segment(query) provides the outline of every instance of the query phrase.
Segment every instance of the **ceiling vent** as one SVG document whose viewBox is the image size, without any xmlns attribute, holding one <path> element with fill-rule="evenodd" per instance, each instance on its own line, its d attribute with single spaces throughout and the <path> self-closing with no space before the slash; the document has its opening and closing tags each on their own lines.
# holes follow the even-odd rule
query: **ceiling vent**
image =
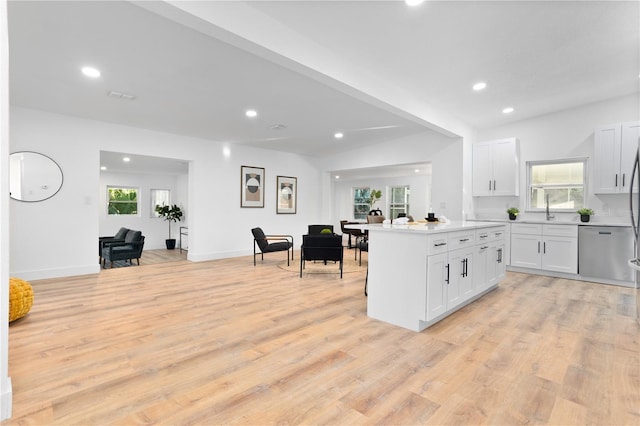
<svg viewBox="0 0 640 426">
<path fill-rule="evenodd" d="M 133 100 L 137 97 L 134 95 L 116 91 L 109 91 L 107 96 L 111 97 L 126 100 Z"/>
</svg>

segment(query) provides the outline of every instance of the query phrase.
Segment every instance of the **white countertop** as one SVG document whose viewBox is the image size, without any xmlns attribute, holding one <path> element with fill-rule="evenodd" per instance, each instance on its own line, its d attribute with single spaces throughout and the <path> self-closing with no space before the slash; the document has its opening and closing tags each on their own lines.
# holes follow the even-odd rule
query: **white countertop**
<svg viewBox="0 0 640 426">
<path fill-rule="evenodd" d="M 600 220 L 587 222 L 582 222 L 578 219 L 574 221 L 572 220 L 549 220 L 549 221 L 542 219 L 518 219 L 514 220 L 502 219 L 469 219 L 469 221 L 489 222 L 498 223 L 519 223 L 559 225 L 591 226 L 603 226 L 626 227 L 631 227 L 630 221 L 624 222 L 612 220 L 613 221 L 608 221 L 604 218 Z"/>
<path fill-rule="evenodd" d="M 399 225 L 393 224 L 349 224 L 344 227 L 348 229 L 358 229 L 372 231 L 397 232 L 424 233 L 434 233 L 449 232 L 470 229 L 476 229 L 499 226 L 499 223 L 488 221 L 452 221 L 445 223 L 436 222 L 428 223 L 415 223 Z"/>
</svg>

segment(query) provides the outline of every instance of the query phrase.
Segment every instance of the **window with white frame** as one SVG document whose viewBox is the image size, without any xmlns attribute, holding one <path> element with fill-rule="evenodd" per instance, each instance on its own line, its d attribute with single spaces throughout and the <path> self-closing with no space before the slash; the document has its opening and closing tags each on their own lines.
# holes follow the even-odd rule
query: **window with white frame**
<svg viewBox="0 0 640 426">
<path fill-rule="evenodd" d="M 527 209 L 534 211 L 547 209 L 547 203 L 550 210 L 561 211 L 574 211 L 583 207 L 585 201 L 587 168 L 586 159 L 562 160 L 527 162 L 528 190 Z"/>
<path fill-rule="evenodd" d="M 390 218 L 397 218 L 399 213 L 403 213 L 409 216 L 409 209 L 410 187 L 407 185 L 403 186 L 397 186 L 391 187 L 390 192 Z"/>
<path fill-rule="evenodd" d="M 151 209 L 150 216 L 153 217 L 159 217 L 159 214 L 155 210 L 156 206 L 161 205 L 159 206 L 166 205 L 171 205 L 170 190 L 164 189 L 150 189 L 150 211 Z"/>
<path fill-rule="evenodd" d="M 108 201 L 107 205 L 108 209 L 108 215 L 138 215 L 138 189 L 129 187 L 107 187 L 108 195 Z"/>
<path fill-rule="evenodd" d="M 365 219 L 370 209 L 369 199 L 370 199 L 370 187 L 357 187 L 353 189 L 353 213 L 354 219 Z"/>
</svg>

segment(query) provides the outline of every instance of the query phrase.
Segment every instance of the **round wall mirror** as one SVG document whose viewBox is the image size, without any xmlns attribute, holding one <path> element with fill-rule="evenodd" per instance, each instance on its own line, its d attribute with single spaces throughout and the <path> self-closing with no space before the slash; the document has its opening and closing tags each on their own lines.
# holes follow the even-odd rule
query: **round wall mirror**
<svg viewBox="0 0 640 426">
<path fill-rule="evenodd" d="M 42 201 L 52 197 L 60 190 L 63 182 L 63 174 L 61 169 L 57 163 L 48 156 L 35 152 L 23 151 L 10 154 L 10 194 L 11 198 L 21 201 L 32 202 Z"/>
</svg>

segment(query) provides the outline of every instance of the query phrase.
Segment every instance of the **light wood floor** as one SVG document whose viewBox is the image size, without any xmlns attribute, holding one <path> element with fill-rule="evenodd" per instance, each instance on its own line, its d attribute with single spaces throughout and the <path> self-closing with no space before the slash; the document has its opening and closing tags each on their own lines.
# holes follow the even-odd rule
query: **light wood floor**
<svg viewBox="0 0 640 426">
<path fill-rule="evenodd" d="M 367 318 L 363 272 L 347 273 L 342 280 L 336 275 L 299 276 L 276 267 L 282 256 L 276 252 L 254 267 L 251 257 L 196 263 L 185 261 L 103 270 L 97 275 L 34 281 L 35 304 L 29 316 L 10 325 L 9 373 L 13 384 L 13 418 L 1 425 L 209 424 L 404 424 L 476 424 L 640 425 L 640 327 L 635 306 L 638 290 L 513 273 L 495 291 L 420 334 Z"/>
</svg>

